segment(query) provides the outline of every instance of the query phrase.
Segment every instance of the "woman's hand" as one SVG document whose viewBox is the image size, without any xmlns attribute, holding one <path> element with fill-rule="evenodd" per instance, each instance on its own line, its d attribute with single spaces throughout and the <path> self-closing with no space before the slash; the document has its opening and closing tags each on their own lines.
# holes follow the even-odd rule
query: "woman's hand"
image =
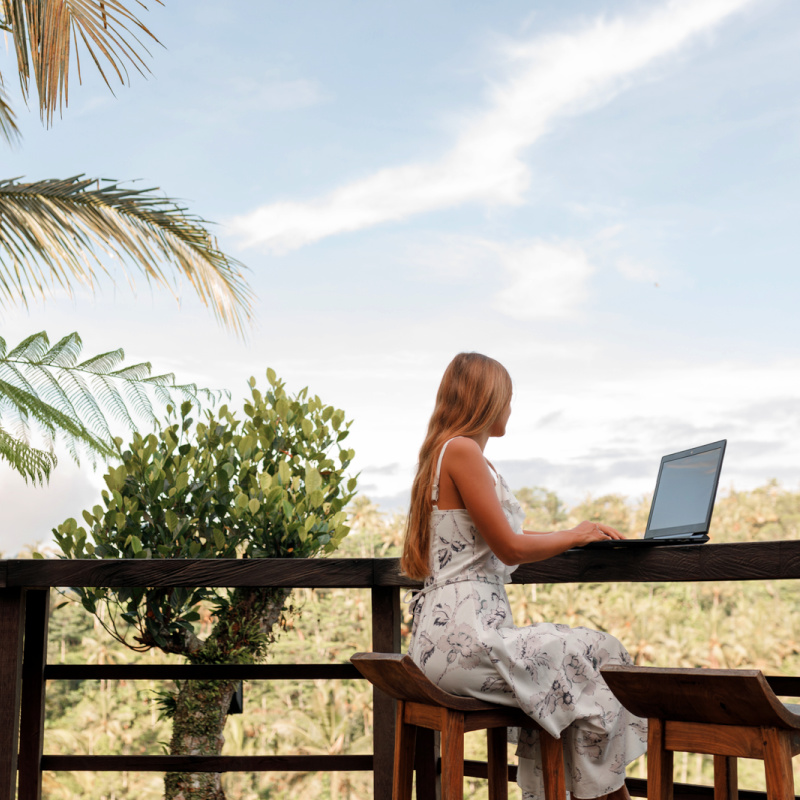
<svg viewBox="0 0 800 800">
<path fill-rule="evenodd" d="M 587 521 L 583 521 L 569 531 L 575 535 L 575 546 L 582 546 L 595 541 L 602 541 L 612 539 L 624 539 L 625 537 L 618 531 L 612 527 L 601 523 L 595 523 Z"/>
</svg>

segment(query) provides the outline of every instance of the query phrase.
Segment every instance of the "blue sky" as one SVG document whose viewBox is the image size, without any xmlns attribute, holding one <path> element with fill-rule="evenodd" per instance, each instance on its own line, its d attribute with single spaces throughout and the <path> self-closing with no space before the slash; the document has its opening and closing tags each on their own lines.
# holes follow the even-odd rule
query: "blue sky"
<svg viewBox="0 0 800 800">
<path fill-rule="evenodd" d="M 615 490 L 634 497 L 651 491 L 660 455 L 723 437 L 730 439 L 721 485 L 747 489 L 774 477 L 796 490 L 800 473 L 797 331 L 800 128 L 800 6 L 790 0 L 626 0 L 463 2 L 234 3 L 169 3 L 141 14 L 164 47 L 153 46 L 148 79 L 135 75 L 112 96 L 83 60 L 84 83 L 70 85 L 70 104 L 49 131 L 16 99 L 25 142 L 3 154 L 4 175 L 33 178 L 87 175 L 140 181 L 186 201 L 192 211 L 216 222 L 220 245 L 249 266 L 257 319 L 244 341 L 223 330 L 178 281 L 180 303 L 138 279 L 135 295 L 122 274 L 95 296 L 55 297 L 29 310 L 3 309 L 3 335 L 11 343 L 41 329 L 56 337 L 78 329 L 88 355 L 121 345 L 131 360 L 151 360 L 155 370 L 244 396 L 247 378 L 273 366 L 295 390 L 305 385 L 354 419 L 352 437 L 363 491 L 391 508 L 403 501 L 442 369 L 458 350 L 480 350 L 506 363 L 516 384 L 509 434 L 486 450 L 515 487 L 546 484 L 571 501 Z M 15 475 L 0 474 L 0 551 L 48 537 L 50 527 L 95 502 L 100 476 L 63 459 L 48 489 L 21 489 Z M 8 90 L 17 98 L 13 65 L 6 53 L 0 59 Z"/>
</svg>

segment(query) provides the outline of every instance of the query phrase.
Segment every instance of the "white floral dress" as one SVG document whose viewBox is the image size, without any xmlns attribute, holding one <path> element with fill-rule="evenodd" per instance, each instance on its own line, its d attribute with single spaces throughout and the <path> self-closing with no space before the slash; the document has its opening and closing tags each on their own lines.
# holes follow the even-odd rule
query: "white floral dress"
<svg viewBox="0 0 800 800">
<path fill-rule="evenodd" d="M 446 443 L 441 452 L 432 489 L 434 503 L 431 518 L 431 573 L 420 592 L 412 599 L 413 625 L 409 654 L 431 680 L 447 691 L 503 705 L 518 706 L 552 735 L 563 738 L 567 789 L 577 798 L 595 798 L 622 787 L 626 765 L 646 750 L 646 721 L 628 713 L 611 693 L 598 671 L 605 664 L 631 664 L 630 656 L 618 640 L 611 635 L 581 627 L 575 629 L 562 624 L 540 623 L 524 627 L 515 627 L 504 585 L 516 568 L 504 565 L 491 551 L 465 510 L 439 510 L 437 506 L 439 476 Z M 536 731 L 518 731 L 518 782 L 526 800 L 544 797 L 540 753 Z M 511 527 L 522 536 L 523 511 L 499 474 L 496 479 L 497 495 Z"/>
</svg>

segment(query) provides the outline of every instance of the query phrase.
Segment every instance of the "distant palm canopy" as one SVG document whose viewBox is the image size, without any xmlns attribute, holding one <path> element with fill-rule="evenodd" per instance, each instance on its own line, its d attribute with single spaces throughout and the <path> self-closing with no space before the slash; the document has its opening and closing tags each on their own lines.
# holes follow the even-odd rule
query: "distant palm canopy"
<svg viewBox="0 0 800 800">
<path fill-rule="evenodd" d="M 138 270 L 151 282 L 178 294 L 171 279 L 183 277 L 222 325 L 242 335 L 252 317 L 251 296 L 241 263 L 222 252 L 208 229 L 209 223 L 154 188 L 135 190 L 115 182 L 81 176 L 25 182 L 18 178 L 0 179 L 0 306 L 22 305 L 82 286 L 94 291 L 100 275 L 110 275 L 103 259 L 111 259 L 129 275 Z M 150 363 L 123 366 L 124 351 L 117 349 L 78 363 L 81 341 L 75 332 L 51 347 L 46 334 L 38 332 L 9 351 L 0 337 L 0 458 L 27 480 L 45 482 L 56 462 L 52 444 L 62 437 L 76 461 L 80 450 L 106 458 L 115 451 L 107 414 L 133 426 L 136 415 L 153 419 L 152 398 L 163 403 L 177 394 L 197 400 L 196 386 L 177 386 L 173 375 L 151 376 Z M 61 0 L 0 0 L 0 28 L 13 44 L 23 99 L 36 95 L 43 124 L 51 126 L 55 112 L 67 104 L 71 52 L 88 55 L 109 87 L 115 79 L 126 85 L 129 69 L 147 73 L 145 40 L 158 41 L 142 22 L 118 0 L 84 0 L 80 3 L 66 3 Z M 22 137 L 0 74 L 0 137 L 11 147 Z"/>
</svg>

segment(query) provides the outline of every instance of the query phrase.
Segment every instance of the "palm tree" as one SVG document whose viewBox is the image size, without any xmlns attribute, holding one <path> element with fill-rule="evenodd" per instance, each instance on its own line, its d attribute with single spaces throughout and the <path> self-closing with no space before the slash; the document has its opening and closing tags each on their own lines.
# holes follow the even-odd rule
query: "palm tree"
<svg viewBox="0 0 800 800">
<path fill-rule="evenodd" d="M 176 274 L 185 278 L 222 324 L 241 334 L 251 315 L 251 296 L 239 262 L 222 252 L 207 229 L 208 223 L 156 189 L 133 190 L 116 182 L 78 176 L 25 183 L 18 179 L 0 179 L 0 306 L 44 298 L 54 290 L 71 292 L 77 283 L 94 289 L 99 274 L 107 272 L 102 257 L 110 257 L 126 271 L 139 270 L 153 283 L 170 288 L 170 276 Z M 55 463 L 51 444 L 61 434 L 76 459 L 81 448 L 96 456 L 110 456 L 115 447 L 104 409 L 131 425 L 136 412 L 153 419 L 150 397 L 168 401 L 170 390 L 197 399 L 196 386 L 176 386 L 172 375 L 151 376 L 149 363 L 122 367 L 123 350 L 115 350 L 78 363 L 81 341 L 75 332 L 51 347 L 46 335 L 40 332 L 7 352 L 5 341 L 0 338 L 0 457 L 27 479 L 45 481 Z M 67 103 L 71 51 L 75 52 L 80 78 L 80 54 L 88 54 L 110 89 L 109 76 L 127 82 L 129 69 L 146 72 L 144 41 L 158 42 L 136 16 L 117 0 L 0 0 L 0 28 L 13 43 L 23 98 L 36 94 L 43 123 L 51 125 L 55 111 Z M 19 131 L 0 76 L 0 137 L 10 145 L 19 140 Z M 44 435 L 45 448 L 34 447 L 29 439 L 33 428 Z"/>
</svg>

